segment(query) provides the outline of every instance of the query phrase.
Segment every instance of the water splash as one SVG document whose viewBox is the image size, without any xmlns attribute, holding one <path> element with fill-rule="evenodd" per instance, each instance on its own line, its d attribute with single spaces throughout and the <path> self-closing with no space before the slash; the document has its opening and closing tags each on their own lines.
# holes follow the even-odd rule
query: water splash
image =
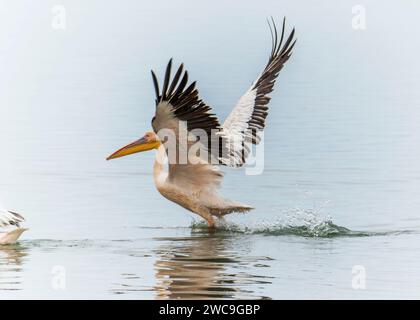
<svg viewBox="0 0 420 320">
<path fill-rule="evenodd" d="M 343 237 L 364 237 L 389 235 L 405 233 L 409 233 L 410 230 L 377 232 L 359 231 L 351 230 L 343 226 L 335 224 L 330 217 L 322 217 L 319 212 L 305 209 L 294 208 L 289 210 L 281 217 L 273 220 L 250 223 L 243 223 L 223 221 L 218 221 L 215 232 L 224 233 L 259 234 L 273 236 L 288 236 L 292 235 L 296 236 L 324 238 Z M 207 229 L 207 225 L 201 221 L 193 221 L 191 225 L 193 232 L 200 232 Z"/>
</svg>

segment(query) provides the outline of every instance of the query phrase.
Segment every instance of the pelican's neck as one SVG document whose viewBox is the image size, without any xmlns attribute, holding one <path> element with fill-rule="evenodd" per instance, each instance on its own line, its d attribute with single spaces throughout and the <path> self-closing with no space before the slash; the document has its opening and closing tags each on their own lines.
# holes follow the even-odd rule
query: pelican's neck
<svg viewBox="0 0 420 320">
<path fill-rule="evenodd" d="M 164 146 L 160 146 L 157 150 L 155 159 L 154 163 L 153 174 L 155 184 L 158 188 L 163 185 L 166 180 L 168 174 L 165 170 L 165 164 L 167 160 L 166 152 Z"/>
</svg>

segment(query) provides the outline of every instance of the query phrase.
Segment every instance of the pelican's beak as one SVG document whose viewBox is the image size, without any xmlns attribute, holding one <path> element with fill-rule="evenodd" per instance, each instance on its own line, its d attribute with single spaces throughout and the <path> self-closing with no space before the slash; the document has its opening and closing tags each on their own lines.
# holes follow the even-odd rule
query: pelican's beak
<svg viewBox="0 0 420 320">
<path fill-rule="evenodd" d="M 109 160 L 125 156 L 136 153 L 150 150 L 158 148 L 160 146 L 160 142 L 158 141 L 148 142 L 144 137 L 118 150 L 108 157 L 106 160 Z"/>
</svg>

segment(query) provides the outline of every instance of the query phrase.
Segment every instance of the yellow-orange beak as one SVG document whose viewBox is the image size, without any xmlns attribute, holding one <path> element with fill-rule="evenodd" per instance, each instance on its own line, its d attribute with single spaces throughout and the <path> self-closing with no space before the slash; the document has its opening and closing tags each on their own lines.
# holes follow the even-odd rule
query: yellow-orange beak
<svg viewBox="0 0 420 320">
<path fill-rule="evenodd" d="M 106 160 L 109 160 L 125 156 L 136 153 L 150 150 L 158 148 L 160 146 L 160 142 L 158 141 L 148 142 L 144 137 L 132 143 L 131 143 L 124 147 L 118 150 L 109 156 Z"/>
</svg>

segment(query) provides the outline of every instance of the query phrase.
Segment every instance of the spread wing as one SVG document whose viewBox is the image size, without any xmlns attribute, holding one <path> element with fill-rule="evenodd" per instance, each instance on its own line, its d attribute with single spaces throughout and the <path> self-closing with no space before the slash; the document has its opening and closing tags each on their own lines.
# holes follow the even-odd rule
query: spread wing
<svg viewBox="0 0 420 320">
<path fill-rule="evenodd" d="M 211 112 L 211 108 L 201 100 L 195 82 L 188 85 L 188 73 L 181 64 L 171 80 L 172 58 L 166 69 L 162 90 L 160 90 L 157 78 L 152 70 L 152 74 L 156 95 L 156 109 L 152 124 L 153 129 L 165 146 L 169 162 L 169 173 L 168 178 L 174 183 L 182 184 L 186 188 L 214 188 L 219 186 L 223 175 L 214 164 L 220 164 L 219 157 L 223 148 L 221 136 L 223 135 L 219 121 L 215 115 Z"/>
<path fill-rule="evenodd" d="M 228 116 L 223 124 L 223 132 L 229 142 L 229 148 L 235 152 L 229 152 L 229 160 L 224 163 L 230 166 L 238 167 L 244 164 L 249 153 L 252 144 L 258 144 L 260 140 L 259 132 L 263 130 L 265 126 L 265 120 L 268 114 L 268 104 L 271 98 L 267 95 L 272 92 L 276 80 L 280 72 L 284 65 L 290 57 L 296 41 L 294 38 L 295 30 L 293 29 L 283 44 L 285 32 L 285 18 L 283 22 L 281 35 L 279 40 L 276 26 L 273 18 L 269 23 L 272 40 L 272 48 L 268 62 L 263 71 L 243 96 L 239 100 L 233 110 Z"/>
<path fill-rule="evenodd" d="M 188 85 L 188 73 L 182 63 L 171 80 L 172 58 L 166 69 L 162 90 L 160 89 L 156 74 L 152 71 L 156 97 L 156 112 L 151 124 L 155 132 L 164 143 L 169 160 L 169 179 L 190 186 L 207 185 L 214 188 L 220 185 L 222 174 L 214 164 L 220 164 L 238 167 L 243 165 L 248 155 L 252 144 L 258 144 L 260 140 L 259 132 L 263 130 L 268 112 L 269 94 L 272 90 L 279 73 L 290 56 L 295 43 L 293 29 L 283 44 L 285 29 L 285 19 L 283 25 L 280 39 L 273 19 L 270 28 L 272 39 L 272 48 L 268 62 L 261 74 L 239 101 L 222 126 L 208 105 L 200 99 L 195 81 Z"/>
</svg>

